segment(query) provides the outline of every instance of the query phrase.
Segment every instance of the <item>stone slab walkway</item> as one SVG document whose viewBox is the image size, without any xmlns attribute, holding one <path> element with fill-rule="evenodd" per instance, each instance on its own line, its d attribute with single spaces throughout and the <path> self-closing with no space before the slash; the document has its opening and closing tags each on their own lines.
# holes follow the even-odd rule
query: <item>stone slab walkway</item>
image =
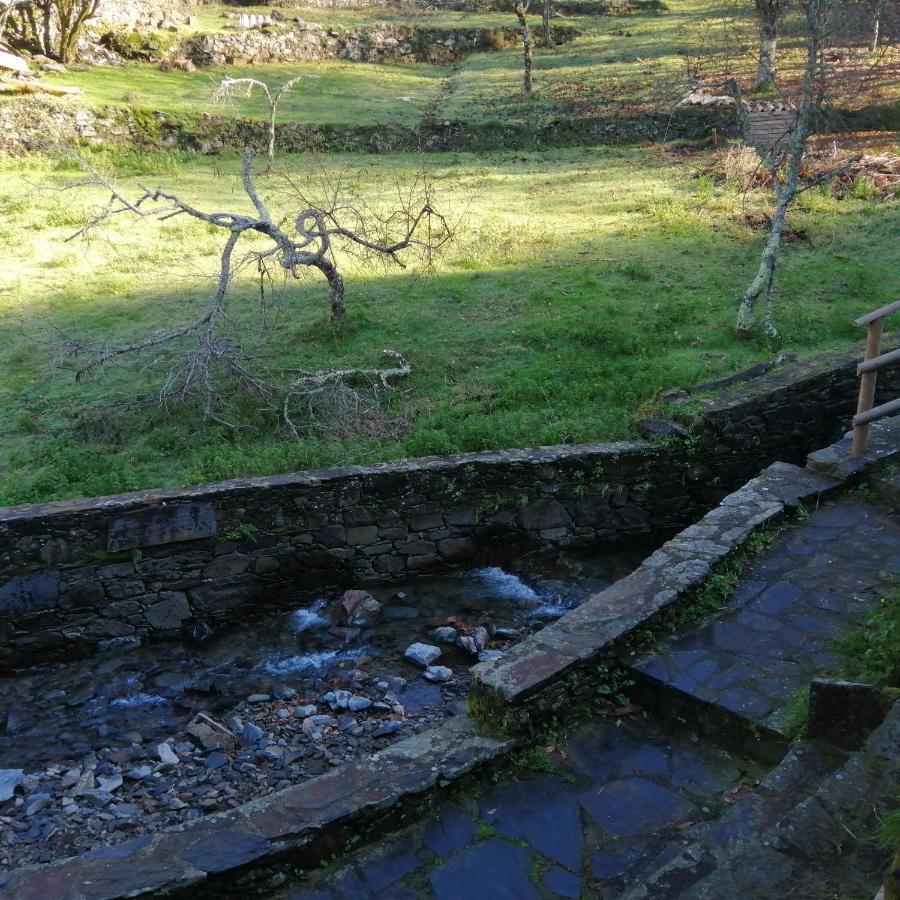
<svg viewBox="0 0 900 900">
<path fill-rule="evenodd" d="M 349 900 L 353 898 L 433 898 L 437 900 L 490 900 L 606 896 L 605 890 L 624 883 L 642 862 L 657 858 L 688 826 L 715 819 L 759 775 L 756 767 L 689 735 L 674 736 L 664 727 L 640 716 L 627 719 L 599 719 L 581 727 L 561 748 L 546 755 L 552 771 L 529 771 L 438 808 L 432 817 L 327 870 L 313 873 L 301 888 L 286 888 L 276 895 L 291 900 Z"/>
<path fill-rule="evenodd" d="M 746 571 L 726 609 L 701 626 L 691 625 L 679 634 L 659 641 L 652 652 L 635 663 L 634 669 L 659 687 L 673 690 L 714 705 L 778 732 L 785 726 L 786 710 L 814 676 L 829 671 L 838 660 L 829 647 L 831 640 L 856 628 L 887 590 L 892 577 L 900 575 L 900 521 L 874 504 L 850 499 L 825 503 L 802 523 L 781 535 L 767 552 Z"/>
</svg>

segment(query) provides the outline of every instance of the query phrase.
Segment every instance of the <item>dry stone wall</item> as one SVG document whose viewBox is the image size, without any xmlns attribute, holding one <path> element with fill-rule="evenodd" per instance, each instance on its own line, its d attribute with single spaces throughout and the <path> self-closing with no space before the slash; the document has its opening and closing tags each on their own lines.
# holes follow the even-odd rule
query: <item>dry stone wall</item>
<svg viewBox="0 0 900 900">
<path fill-rule="evenodd" d="M 198 66 L 298 62 L 337 59 L 371 62 L 405 62 L 450 63 L 471 52 L 515 46 L 519 39 L 516 28 L 427 28 L 415 26 L 382 25 L 354 30 L 328 29 L 318 24 L 296 20 L 289 23 L 244 29 L 232 32 L 204 34 L 189 38 L 178 45 L 177 52 Z M 564 44 L 579 33 L 569 26 L 555 29 L 556 42 Z"/>
<path fill-rule="evenodd" d="M 81 654 L 110 641 L 133 643 L 150 636 L 177 636 L 201 623 L 235 620 L 266 608 L 286 593 L 327 583 L 348 585 L 438 571 L 460 563 L 471 565 L 529 549 L 609 543 L 661 535 L 688 524 L 773 460 L 800 461 L 809 450 L 828 443 L 854 412 L 856 354 L 836 353 L 805 364 L 788 365 L 707 402 L 689 437 L 665 441 L 567 446 L 470 454 L 230 481 L 180 490 L 164 490 L 0 510 L 0 668 L 14 668 L 54 654 Z M 900 395 L 900 372 L 881 379 L 880 400 Z"/>
</svg>

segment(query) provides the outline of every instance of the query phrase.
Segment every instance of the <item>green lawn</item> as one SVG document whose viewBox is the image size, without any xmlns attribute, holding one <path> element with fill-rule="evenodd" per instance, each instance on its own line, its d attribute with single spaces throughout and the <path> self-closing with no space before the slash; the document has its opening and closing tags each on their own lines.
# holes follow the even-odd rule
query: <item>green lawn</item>
<svg viewBox="0 0 900 900">
<path fill-rule="evenodd" d="M 574 41 L 551 49 L 535 49 L 535 94 L 530 100 L 522 97 L 522 65 L 520 48 L 474 53 L 449 67 L 422 64 L 376 65 L 335 62 L 233 68 L 229 71 L 278 83 L 296 74 L 315 75 L 284 101 L 283 121 L 317 124 L 382 123 L 416 124 L 431 100 L 439 101 L 428 110 L 438 118 L 479 126 L 527 122 L 539 126 L 562 117 L 633 115 L 651 108 L 669 110 L 688 89 L 690 70 L 713 83 L 722 77 L 724 34 L 730 35 L 730 72 L 752 79 L 756 36 L 751 4 L 725 8 L 719 0 L 670 0 L 667 10 L 643 12 L 625 16 L 557 16 L 557 24 L 575 26 L 583 34 Z M 160 71 L 154 63 L 116 68 L 100 68 L 51 77 L 51 82 L 82 87 L 87 105 L 132 105 L 173 113 L 208 110 L 210 88 L 225 70 L 205 69 L 192 74 Z M 446 27 L 516 26 L 512 12 L 412 14 L 376 10 L 298 9 L 283 10 L 330 27 L 364 27 L 379 21 Z M 884 73 L 857 95 L 838 98 L 840 107 L 897 104 L 900 84 L 889 72 L 896 61 L 895 50 L 881 61 Z M 788 89 L 796 85 L 804 56 L 790 20 L 779 43 L 779 70 Z M 222 7 L 201 7 L 199 31 L 223 28 Z M 265 109 L 258 99 L 236 105 L 236 114 L 260 118 Z M 535 32 L 540 31 L 540 15 L 531 16 Z M 860 59 L 860 70 L 867 70 L 873 59 Z M 846 85 L 848 91 L 860 86 L 854 77 Z M 247 11 L 264 11 L 265 7 L 240 7 Z"/>
<path fill-rule="evenodd" d="M 315 278 L 292 283 L 260 313 L 258 279 L 249 271 L 236 278 L 229 304 L 256 370 L 379 364 L 382 348 L 404 352 L 415 372 L 386 397 L 380 415 L 360 418 L 356 434 L 342 438 L 306 420 L 301 444 L 288 439 L 280 419 L 239 398 L 227 414 L 238 430 L 204 422 L 196 407 L 160 410 L 147 395 L 166 372 L 168 360 L 157 354 L 78 384 L 51 364 L 61 340 L 72 337 L 115 343 L 184 321 L 202 307 L 222 237 L 185 220 L 134 223 L 123 218 L 90 242 L 63 243 L 98 198 L 37 188 L 77 178 L 70 165 L 37 158 L 0 160 L 0 239 L 8 248 L 0 276 L 0 432 L 0 502 L 17 503 L 414 455 L 627 437 L 660 388 L 705 381 L 775 354 L 769 343 L 738 344 L 732 337 L 735 301 L 757 264 L 762 237 L 744 224 L 743 213 L 766 205 L 764 194 L 744 198 L 696 173 L 704 158 L 691 162 L 650 147 L 472 155 L 290 157 L 281 166 L 302 183 L 324 168 L 355 183 L 366 200 L 378 206 L 392 193 L 395 178 L 407 181 L 424 164 L 438 183 L 441 208 L 463 218 L 458 238 L 432 274 L 360 270 L 344 259 L 349 319 L 338 327 L 328 321 L 325 285 Z M 825 189 L 806 193 L 790 221 L 810 239 L 788 246 L 779 272 L 777 314 L 785 349 L 808 352 L 860 337 L 849 322 L 862 312 L 895 298 L 900 249 L 895 239 L 900 218 L 896 204 L 833 196 Z M 208 209 L 244 208 L 233 156 L 211 160 L 93 151 L 96 165 L 119 167 L 122 188 L 159 182 Z M 286 213 L 293 207 L 281 180 L 260 181 L 274 208 Z"/>
<path fill-rule="evenodd" d="M 213 105 L 209 96 L 223 76 L 259 78 L 274 88 L 299 74 L 305 76 L 304 80 L 284 96 L 279 105 L 279 121 L 315 124 L 386 124 L 415 125 L 441 85 L 446 70 L 439 66 L 385 65 L 330 61 L 292 65 L 278 64 L 255 68 L 234 66 L 202 68 L 192 73 L 177 71 L 164 72 L 156 65 L 136 64 L 119 67 L 97 67 L 86 71 L 54 76 L 53 82 L 83 88 L 85 103 L 92 106 L 134 107 L 147 108 L 171 114 L 213 112 L 257 119 L 267 118 L 268 108 L 260 92 L 226 105 Z"/>
</svg>

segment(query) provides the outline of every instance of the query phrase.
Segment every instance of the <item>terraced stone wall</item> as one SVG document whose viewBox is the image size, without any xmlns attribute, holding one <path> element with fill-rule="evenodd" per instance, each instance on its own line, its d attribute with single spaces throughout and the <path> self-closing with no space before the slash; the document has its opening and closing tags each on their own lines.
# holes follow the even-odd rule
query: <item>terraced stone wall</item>
<svg viewBox="0 0 900 900">
<path fill-rule="evenodd" d="M 845 426 L 855 406 L 857 353 L 834 353 L 803 364 L 788 364 L 712 398 L 684 406 L 680 417 L 691 423 L 688 435 L 659 441 L 580 445 L 469 454 L 230 481 L 179 490 L 164 490 L 0 510 L 0 668 L 15 668 L 43 655 L 84 653 L 108 641 L 131 643 L 149 636 L 177 636 L 203 622 L 236 620 L 265 608 L 289 590 L 397 578 L 496 559 L 528 549 L 586 545 L 656 537 L 693 522 L 721 498 L 774 460 L 800 462 L 808 451 L 828 443 Z M 880 400 L 900 395 L 900 372 L 881 380 Z"/>
</svg>

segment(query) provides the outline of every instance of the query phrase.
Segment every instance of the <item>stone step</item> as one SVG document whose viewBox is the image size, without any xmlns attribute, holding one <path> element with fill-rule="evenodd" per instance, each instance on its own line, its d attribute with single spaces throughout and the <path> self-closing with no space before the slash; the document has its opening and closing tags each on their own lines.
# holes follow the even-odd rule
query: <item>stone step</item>
<svg viewBox="0 0 900 900">
<path fill-rule="evenodd" d="M 717 819 L 693 826 L 682 834 L 678 842 L 669 845 L 638 869 L 632 885 L 623 892 L 620 900 L 673 900 L 684 897 L 694 886 L 725 865 L 727 861 L 758 841 L 759 835 L 778 823 L 800 802 L 813 794 L 824 779 L 842 763 L 843 755 L 824 747 L 799 743 L 791 748 L 780 763 L 763 779 L 755 790 L 741 797 Z"/>
<path fill-rule="evenodd" d="M 806 466 L 812 471 L 839 479 L 845 479 L 859 475 L 875 466 L 900 458 L 900 416 L 893 416 L 874 423 L 870 427 L 866 452 L 859 456 L 851 456 L 852 431 L 846 433 L 842 439 L 836 443 L 808 455 Z"/>
<path fill-rule="evenodd" d="M 637 683 L 637 700 L 658 714 L 681 717 L 721 740 L 724 735 L 741 750 L 774 762 L 784 751 L 796 720 L 802 716 L 802 695 L 813 677 L 831 672 L 839 660 L 830 645 L 833 639 L 856 629 L 889 587 L 893 572 L 900 570 L 900 521 L 875 505 L 848 499 L 824 504 L 805 520 L 779 536 L 766 552 L 746 569 L 726 607 L 702 624 L 693 623 L 680 632 L 659 640 L 653 649 L 630 663 Z"/>
<path fill-rule="evenodd" d="M 661 869 L 647 878 L 648 890 L 639 894 L 626 894 L 621 900 L 720 900 L 725 897 L 740 897 L 744 900 L 769 900 L 774 897 L 845 898 L 874 896 L 880 885 L 890 856 L 872 837 L 885 813 L 895 808 L 900 784 L 900 761 L 895 750 L 900 744 L 900 704 L 895 704 L 882 725 L 871 736 L 862 750 L 825 775 L 817 786 L 768 828 L 762 828 L 745 840 L 728 845 L 724 852 L 706 858 L 707 873 L 673 894 L 667 887 L 667 874 Z M 681 872 L 698 870 L 688 862 L 705 849 L 698 844 L 684 850 L 680 858 L 687 862 Z M 669 873 L 677 871 L 676 861 L 668 862 Z"/>
</svg>

